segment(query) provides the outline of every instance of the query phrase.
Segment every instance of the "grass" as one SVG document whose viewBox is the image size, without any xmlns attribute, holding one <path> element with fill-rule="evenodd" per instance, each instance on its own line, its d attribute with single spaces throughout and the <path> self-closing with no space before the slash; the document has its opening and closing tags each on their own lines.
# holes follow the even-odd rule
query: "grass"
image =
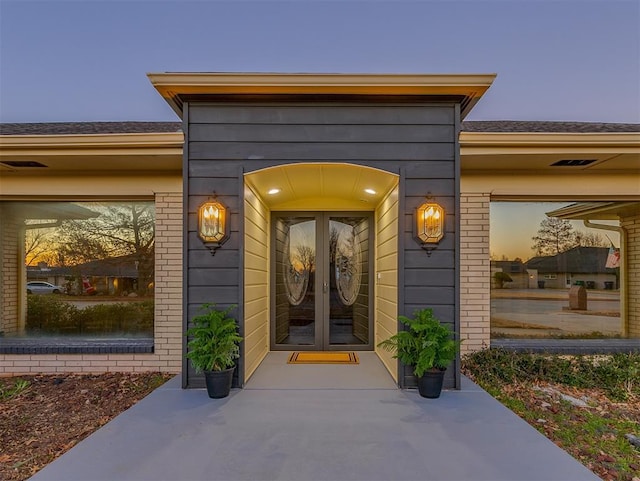
<svg viewBox="0 0 640 481">
<path fill-rule="evenodd" d="M 640 450 L 632 445 L 624 435 L 640 435 L 640 354 L 636 353 L 593 357 L 516 353 L 500 349 L 491 349 L 468 355 L 463 360 L 463 371 L 493 396 L 581 462 L 604 480 L 611 481 L 633 481 L 640 471 Z M 587 400 L 587 407 L 578 407 L 563 398 L 562 394 Z"/>
<path fill-rule="evenodd" d="M 16 378 L 11 385 L 5 386 L 0 383 L 0 400 L 5 401 L 17 396 L 27 389 L 30 384 L 29 382 L 20 378 Z"/>
</svg>

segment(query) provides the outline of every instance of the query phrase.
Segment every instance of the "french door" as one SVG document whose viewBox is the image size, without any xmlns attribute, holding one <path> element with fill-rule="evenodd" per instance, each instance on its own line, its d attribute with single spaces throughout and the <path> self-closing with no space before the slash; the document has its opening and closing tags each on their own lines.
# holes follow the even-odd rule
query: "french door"
<svg viewBox="0 0 640 481">
<path fill-rule="evenodd" d="M 272 213 L 272 263 L 271 350 L 330 350 L 353 349 L 372 349 L 371 306 L 372 273 L 370 268 L 372 251 L 372 216 L 360 213 L 313 212 L 305 213 Z"/>
</svg>

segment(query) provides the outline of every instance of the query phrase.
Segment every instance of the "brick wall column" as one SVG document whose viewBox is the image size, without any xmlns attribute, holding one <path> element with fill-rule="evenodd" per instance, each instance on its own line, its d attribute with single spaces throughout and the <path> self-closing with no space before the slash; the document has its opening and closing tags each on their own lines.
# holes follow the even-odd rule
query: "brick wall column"
<svg viewBox="0 0 640 481">
<path fill-rule="evenodd" d="M 640 338 L 640 213 L 633 216 L 627 217 L 621 219 L 621 226 L 627 231 L 626 256 L 623 262 L 626 262 L 627 284 L 627 329 L 628 337 L 633 338 Z"/>
<path fill-rule="evenodd" d="M 489 244 L 490 224 L 490 195 L 483 193 L 462 193 L 460 201 L 460 233 L 461 237 L 460 256 L 460 336 L 463 341 L 461 348 L 462 355 L 489 347 L 490 342 L 490 248 Z"/>
<path fill-rule="evenodd" d="M 17 219 L 11 215 L 7 207 L 0 204 L 0 319 L 0 330 L 6 335 L 16 334 L 19 329 L 18 317 L 19 313 L 19 269 L 23 268 L 19 261 L 19 227 Z"/>
<path fill-rule="evenodd" d="M 155 353 L 169 372 L 180 372 L 182 367 L 182 239 L 183 232 L 182 193 L 156 193 L 155 287 Z"/>
</svg>

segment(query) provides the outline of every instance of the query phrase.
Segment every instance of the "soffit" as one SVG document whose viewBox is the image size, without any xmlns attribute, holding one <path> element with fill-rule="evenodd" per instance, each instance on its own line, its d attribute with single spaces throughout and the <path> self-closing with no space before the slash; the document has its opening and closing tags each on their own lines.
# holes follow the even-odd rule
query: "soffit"
<svg viewBox="0 0 640 481">
<path fill-rule="evenodd" d="M 135 172 L 173 173 L 180 172 L 182 167 L 182 147 L 184 138 L 182 132 L 167 133 L 76 135 L 0 135 L 0 174 L 5 175 L 24 175 L 34 174 L 41 175 L 46 172 L 65 173 L 102 172 L 116 172 L 124 174 Z M 46 167 L 16 167 L 2 163 L 14 161 L 35 161 Z"/>
<path fill-rule="evenodd" d="M 640 174 L 640 132 L 608 133 L 518 133 L 464 132 L 460 132 L 461 165 L 463 174 L 486 173 L 532 172 L 552 174 L 593 173 L 625 173 Z M 181 173 L 183 137 L 181 132 L 168 133 L 72 135 L 0 135 L 0 173 L 10 175 L 22 175 L 50 173 L 74 173 L 108 171 L 126 174 L 134 172 Z M 564 159 L 595 159 L 590 165 L 558 167 L 551 164 Z M 6 166 L 1 161 L 38 161 L 48 168 L 27 167 L 19 168 Z"/>
<path fill-rule="evenodd" d="M 587 220 L 616 220 L 628 216 L 636 215 L 640 213 L 640 202 L 583 202 L 574 204 L 546 213 L 550 217 L 556 217 L 564 219 Z"/>
<path fill-rule="evenodd" d="M 334 209 L 368 211 L 373 211 L 398 182 L 398 176 L 390 173 L 371 168 L 349 164 L 330 164 L 304 163 L 279 166 L 245 174 L 245 181 L 271 210 L 315 210 Z M 280 189 L 277 194 L 268 194 L 271 189 Z M 375 193 L 367 193 L 364 189 L 371 189 Z"/>
<path fill-rule="evenodd" d="M 520 171 L 527 171 L 539 173 L 561 174 L 581 172 L 586 173 L 627 172 L 640 174 L 640 132 L 606 133 L 513 133 L 477 132 L 460 132 L 461 166 L 463 173 L 484 172 L 490 171 L 494 173 Z M 551 165 L 561 160 L 595 160 L 591 163 L 583 166 L 555 166 Z"/>
<path fill-rule="evenodd" d="M 7 204 L 12 213 L 24 219 L 54 220 L 77 219 L 86 219 L 99 216 L 99 214 L 89 209 L 67 202 L 22 202 L 14 204 Z"/>
<path fill-rule="evenodd" d="M 191 98 L 202 100 L 209 96 L 235 96 L 239 97 L 264 96 L 283 96 L 288 95 L 313 97 L 326 95 L 335 96 L 402 97 L 409 96 L 432 100 L 437 97 L 458 98 L 461 104 L 461 117 L 464 118 L 491 85 L 496 76 L 495 74 L 426 74 L 412 75 L 390 74 L 291 74 L 261 73 L 203 73 L 149 73 L 148 77 L 152 84 L 176 112 L 182 118 L 183 104 Z"/>
</svg>

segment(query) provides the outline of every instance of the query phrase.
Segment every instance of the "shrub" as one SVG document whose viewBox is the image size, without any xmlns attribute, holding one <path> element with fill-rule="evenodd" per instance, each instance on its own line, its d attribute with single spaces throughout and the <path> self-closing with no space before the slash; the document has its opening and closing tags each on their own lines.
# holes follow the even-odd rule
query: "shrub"
<svg viewBox="0 0 640 481">
<path fill-rule="evenodd" d="M 599 357 L 578 355 L 568 356 L 553 354 L 520 353 L 502 349 L 488 349 L 467 355 L 462 360 L 463 371 L 486 389 L 519 382 L 549 382 L 583 388 L 601 388 L 614 400 L 623 400 L 640 396 L 640 353 L 619 353 Z"/>
<path fill-rule="evenodd" d="M 154 304 L 153 301 L 144 301 L 142 302 L 116 303 L 105 303 L 87 307 L 79 312 L 79 323 L 82 334 L 99 333 L 147 333 L 152 334 L 154 314 L 153 309 Z"/>
<path fill-rule="evenodd" d="M 47 295 L 41 295 L 27 294 L 27 310 L 26 327 L 29 332 L 48 334 L 65 334 L 78 332 L 79 325 L 77 321 L 78 309 L 74 306 L 62 300 L 59 296 Z"/>
<path fill-rule="evenodd" d="M 143 334 L 152 335 L 154 320 L 154 302 L 150 300 L 115 303 L 99 303 L 80 309 L 57 296 L 35 295 L 28 295 L 27 308 L 27 330 L 34 334 Z"/>
<path fill-rule="evenodd" d="M 507 273 L 500 271 L 494 273 L 493 277 L 495 281 L 497 288 L 501 289 L 503 288 L 505 283 L 508 282 L 513 282 L 513 279 Z"/>
</svg>

